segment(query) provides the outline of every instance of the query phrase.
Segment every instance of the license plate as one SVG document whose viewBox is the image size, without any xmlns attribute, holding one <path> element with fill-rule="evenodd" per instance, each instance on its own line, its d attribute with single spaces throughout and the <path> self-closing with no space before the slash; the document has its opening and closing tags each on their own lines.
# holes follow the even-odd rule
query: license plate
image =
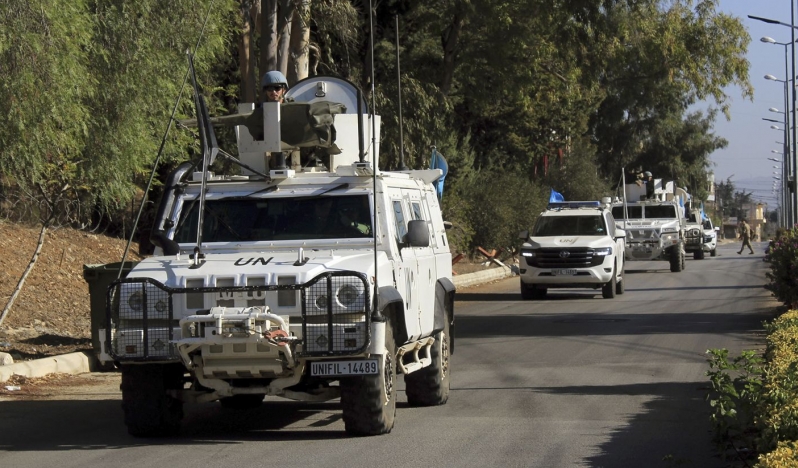
<svg viewBox="0 0 798 468">
<path fill-rule="evenodd" d="M 552 273 L 557 276 L 572 276 L 577 274 L 575 273 L 577 273 L 575 269 L 560 269 L 552 271 L 554 272 Z"/>
<path fill-rule="evenodd" d="M 322 377 L 339 376 L 362 375 L 374 375 L 379 374 L 379 361 L 376 359 L 370 359 L 366 360 L 346 361 L 323 361 L 311 362 L 311 375 Z"/>
</svg>

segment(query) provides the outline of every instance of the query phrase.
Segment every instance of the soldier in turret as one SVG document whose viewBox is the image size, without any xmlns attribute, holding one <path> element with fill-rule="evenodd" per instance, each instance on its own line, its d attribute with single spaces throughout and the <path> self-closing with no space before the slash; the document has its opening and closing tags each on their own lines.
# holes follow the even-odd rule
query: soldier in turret
<svg viewBox="0 0 798 468">
<path fill-rule="evenodd" d="M 264 74 L 261 81 L 261 86 L 263 94 L 263 102 L 285 102 L 285 94 L 288 89 L 288 85 L 287 80 L 283 74 L 279 71 L 273 70 Z"/>
</svg>

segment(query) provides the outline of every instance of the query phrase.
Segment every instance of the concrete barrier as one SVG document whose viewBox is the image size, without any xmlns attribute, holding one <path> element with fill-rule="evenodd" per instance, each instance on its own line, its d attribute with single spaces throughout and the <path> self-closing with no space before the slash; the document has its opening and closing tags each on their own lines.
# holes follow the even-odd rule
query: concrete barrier
<svg viewBox="0 0 798 468">
<path fill-rule="evenodd" d="M 93 353 L 89 352 L 76 352 L 67 354 L 49 357 L 30 361 L 20 362 L 10 365 L 4 366 L 0 366 L 0 382 L 6 382 L 14 375 L 19 375 L 27 377 L 41 377 L 51 373 L 58 373 L 77 374 L 90 372 L 94 366 L 95 360 Z"/>
<path fill-rule="evenodd" d="M 477 272 L 454 276 L 453 280 L 455 287 L 462 288 L 493 281 L 505 278 L 516 274 L 515 267 L 496 267 Z"/>
</svg>

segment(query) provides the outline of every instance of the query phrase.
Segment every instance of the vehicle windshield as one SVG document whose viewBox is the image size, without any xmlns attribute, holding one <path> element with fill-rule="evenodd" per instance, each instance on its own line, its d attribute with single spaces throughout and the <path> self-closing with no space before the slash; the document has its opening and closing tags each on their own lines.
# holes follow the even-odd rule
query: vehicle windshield
<svg viewBox="0 0 798 468">
<path fill-rule="evenodd" d="M 650 219 L 677 218 L 675 206 L 671 205 L 662 205 L 658 206 L 645 206 L 645 218 Z"/>
<path fill-rule="evenodd" d="M 613 206 L 612 211 L 613 216 L 616 220 L 631 219 L 642 219 L 642 207 L 638 206 L 627 206 L 628 217 L 624 216 L 624 206 Z"/>
<path fill-rule="evenodd" d="M 710 220 L 705 220 L 703 223 L 703 228 L 707 230 L 711 230 L 713 229 L 712 224 Z"/>
<path fill-rule="evenodd" d="M 537 237 L 568 235 L 601 236 L 607 233 L 606 227 L 602 216 L 593 215 L 589 216 L 581 215 L 583 216 L 574 215 L 576 216 L 544 216 L 540 217 L 535 225 L 532 236 Z"/>
<path fill-rule="evenodd" d="M 340 238 L 362 238 L 371 237 L 372 227 L 368 195 L 350 196 L 324 196 L 301 198 L 274 198 L 270 199 L 232 198 L 205 201 L 202 242 L 305 240 Z M 199 204 L 197 200 L 185 200 L 174 238 L 177 243 L 193 243 L 197 241 L 198 208 Z"/>
</svg>

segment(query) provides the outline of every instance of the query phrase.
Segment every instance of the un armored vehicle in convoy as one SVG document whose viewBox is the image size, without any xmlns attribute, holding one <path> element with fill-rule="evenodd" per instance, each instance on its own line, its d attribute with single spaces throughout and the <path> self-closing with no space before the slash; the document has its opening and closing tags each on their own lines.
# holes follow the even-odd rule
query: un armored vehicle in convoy
<svg viewBox="0 0 798 468">
<path fill-rule="evenodd" d="M 695 260 L 701 260 L 705 258 L 705 234 L 703 224 L 701 221 L 701 210 L 685 208 L 685 225 L 684 229 L 685 245 L 685 253 L 692 253 Z"/>
<path fill-rule="evenodd" d="M 126 427 L 135 436 L 161 436 L 179 431 L 184 403 L 220 400 L 222 407 L 249 408 L 260 405 L 266 395 L 311 402 L 340 398 L 346 431 L 366 436 L 391 432 L 395 418 L 398 374 L 404 374 L 408 404 L 415 406 L 443 405 L 449 397 L 450 357 L 454 349 L 454 293 L 449 246 L 435 183 L 443 174 L 437 169 L 390 172 L 378 168 L 379 116 L 363 114 L 367 106 L 358 88 L 342 78 L 315 77 L 297 83 L 288 94 L 294 102 L 240 105 L 237 134 L 241 172 L 233 175 L 217 175 L 207 169 L 220 152 L 205 105 L 195 83 L 197 122 L 203 153 L 202 161 L 180 165 L 167 182 L 151 238 L 156 247 L 155 255 L 136 264 L 124 279 L 112 282 L 107 295 L 107 323 L 103 333 L 103 360 L 115 362 L 121 368 L 123 405 Z"/>
<path fill-rule="evenodd" d="M 633 184 L 625 185 L 626 198 L 612 204 L 612 213 L 616 221 L 616 227 L 626 230 L 626 261 L 664 260 L 668 261 L 672 272 L 681 272 L 685 267 L 685 219 L 683 215 L 683 206 L 674 195 L 671 181 L 663 190 L 661 180 L 657 179 L 658 186 L 653 197 L 646 197 L 645 189 Z"/>
<path fill-rule="evenodd" d="M 550 203 L 545 211 L 540 214 L 532 231 L 523 231 L 518 235 L 524 242 L 520 250 L 520 287 L 522 299 L 543 299 L 550 288 L 601 288 L 603 298 L 614 298 L 616 294 L 624 294 L 625 231 L 617 227 L 609 208 L 610 198 L 603 203 L 598 201 Z"/>
</svg>

